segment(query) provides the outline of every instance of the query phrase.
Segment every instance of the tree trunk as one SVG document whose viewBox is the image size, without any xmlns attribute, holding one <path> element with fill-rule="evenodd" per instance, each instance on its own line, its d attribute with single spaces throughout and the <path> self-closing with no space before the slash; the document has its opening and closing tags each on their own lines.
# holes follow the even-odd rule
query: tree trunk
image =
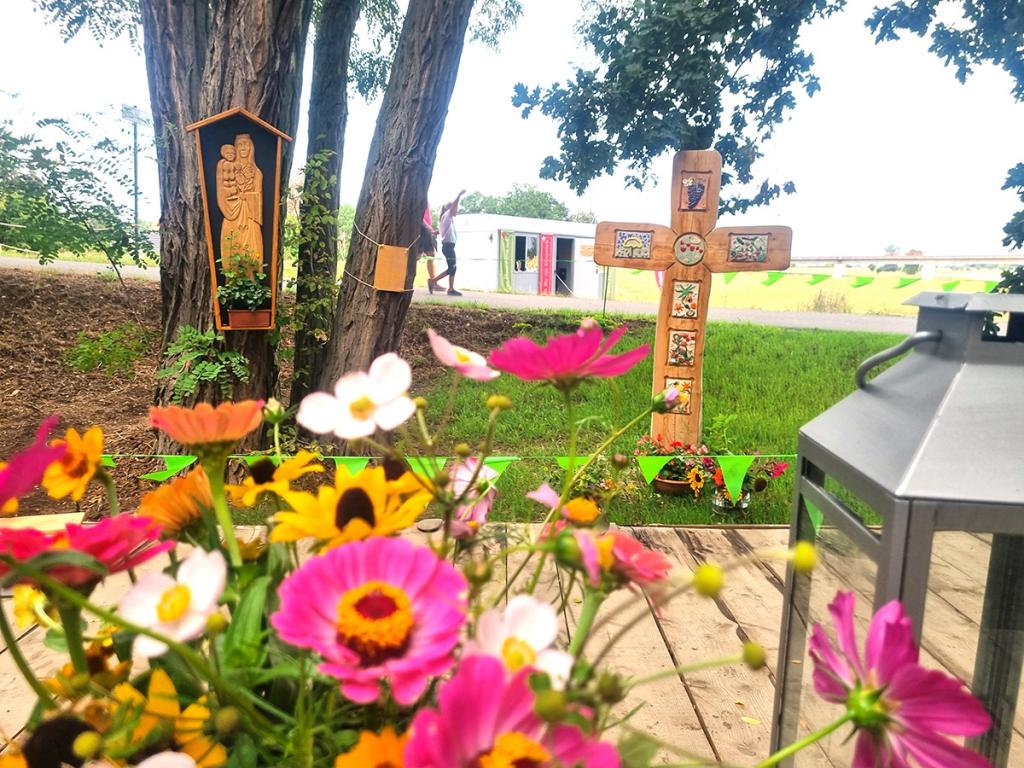
<svg viewBox="0 0 1024 768">
<path fill-rule="evenodd" d="M 140 0 L 145 52 L 157 146 L 161 196 L 161 223 L 162 365 L 168 364 L 165 350 L 183 324 L 205 330 L 213 325 L 210 281 L 204 219 L 194 138 L 184 132 L 187 124 L 239 105 L 291 135 L 297 124 L 305 41 L 312 10 L 312 0 L 224 0 L 212 5 L 206 0 Z M 266 332 L 228 332 L 225 348 L 242 352 L 249 359 L 250 381 L 235 384 L 232 399 L 265 398 L 273 393 L 277 375 L 275 348 Z M 286 142 L 282 156 L 282 201 L 285 199 L 293 146 Z M 154 399 L 158 405 L 170 402 L 172 392 L 169 381 L 159 382 Z M 193 400 L 219 401 L 220 392 L 213 387 L 198 391 Z M 157 450 L 167 450 L 170 446 L 162 435 Z"/>
<path fill-rule="evenodd" d="M 378 247 L 367 238 L 389 245 L 411 246 L 417 240 L 437 150 L 458 70 L 473 0 L 410 0 L 389 82 L 377 121 L 355 219 L 357 231 L 352 240 L 339 296 L 331 342 L 319 382 L 320 389 L 329 389 L 344 372 L 366 369 L 376 356 L 397 349 L 412 292 L 377 292 L 372 286 Z M 405 289 L 411 289 L 415 271 L 415 253 L 411 250 Z"/>
<path fill-rule="evenodd" d="M 337 235 L 337 214 L 340 203 L 340 177 L 344 151 L 344 138 L 348 114 L 347 91 L 349 61 L 353 33 L 359 13 L 360 0 L 324 0 L 317 23 L 309 111 L 307 166 L 301 202 L 295 313 L 295 350 L 291 402 L 298 403 L 319 381 L 326 351 L 326 343 L 333 323 L 338 250 Z"/>
</svg>

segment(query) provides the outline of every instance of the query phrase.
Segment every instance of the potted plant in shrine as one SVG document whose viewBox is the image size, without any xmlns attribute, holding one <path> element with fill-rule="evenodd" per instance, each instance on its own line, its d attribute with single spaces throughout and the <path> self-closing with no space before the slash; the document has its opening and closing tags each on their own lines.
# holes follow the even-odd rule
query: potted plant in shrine
<svg viewBox="0 0 1024 768">
<path fill-rule="evenodd" d="M 228 312 L 229 326 L 235 329 L 270 327 L 272 311 L 269 307 L 271 299 L 271 290 L 262 274 L 250 275 L 232 272 L 227 274 L 225 284 L 217 288 L 217 295 L 220 303 Z"/>
<path fill-rule="evenodd" d="M 671 456 L 652 481 L 652 486 L 658 493 L 676 496 L 692 495 L 694 499 L 699 498 L 715 467 L 713 460 L 707 457 L 709 449 L 704 445 L 685 445 L 679 441 L 665 442 L 661 435 L 643 435 L 638 441 L 634 452 L 636 456 Z"/>
</svg>

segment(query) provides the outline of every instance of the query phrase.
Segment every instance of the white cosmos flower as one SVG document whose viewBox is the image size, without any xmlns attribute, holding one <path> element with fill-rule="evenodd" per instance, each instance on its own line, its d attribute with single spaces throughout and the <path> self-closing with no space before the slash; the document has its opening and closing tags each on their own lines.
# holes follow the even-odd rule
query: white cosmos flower
<svg viewBox="0 0 1024 768">
<path fill-rule="evenodd" d="M 302 400 L 296 418 L 300 425 L 318 434 L 333 433 L 344 440 L 370 436 L 378 430 L 391 431 L 415 414 L 415 404 L 407 395 L 411 380 L 411 367 L 395 353 L 388 353 L 375 359 L 368 372 L 347 373 L 336 383 L 333 395 L 323 392 L 312 393 Z"/>
<path fill-rule="evenodd" d="M 122 598 L 117 611 L 125 620 L 147 628 L 181 642 L 187 642 L 200 636 L 205 630 L 208 617 L 216 611 L 218 602 L 225 588 L 227 567 L 223 556 L 219 551 L 208 552 L 197 547 L 180 566 L 176 578 L 161 572 L 149 572 Z M 165 643 L 138 634 L 133 642 L 133 655 L 149 658 L 161 655 L 168 649 Z"/>
<path fill-rule="evenodd" d="M 187 754 L 169 751 L 165 751 L 160 753 L 153 755 L 137 765 L 136 768 L 196 768 L 196 763 L 194 759 Z"/>
<path fill-rule="evenodd" d="M 484 612 L 479 619 L 475 640 L 469 643 L 470 651 L 495 656 L 502 659 L 509 670 L 514 672 L 526 665 L 547 673 L 555 690 L 563 689 L 570 676 L 573 662 L 572 655 L 552 648 L 558 636 L 558 620 L 553 607 L 549 604 L 538 600 L 531 595 L 525 594 L 512 597 L 504 610 L 490 609 Z"/>
</svg>

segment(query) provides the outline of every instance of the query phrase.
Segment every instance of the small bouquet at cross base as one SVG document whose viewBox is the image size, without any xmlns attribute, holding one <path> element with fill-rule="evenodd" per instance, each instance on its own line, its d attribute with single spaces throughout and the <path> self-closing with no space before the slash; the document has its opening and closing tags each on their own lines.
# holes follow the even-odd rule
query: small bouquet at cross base
<svg viewBox="0 0 1024 768">
<path fill-rule="evenodd" d="M 592 465 L 669 396 L 665 392 L 586 455 L 576 455 L 579 421 L 574 415 L 578 387 L 625 373 L 648 354 L 647 347 L 612 354 L 625 329 L 606 335 L 595 323 L 584 323 L 578 331 L 540 343 L 512 338 L 485 358 L 428 332 L 433 352 L 460 380 L 491 381 L 501 373 L 554 387 L 565 400 L 569 465 L 560 490 L 545 483 L 527 496 L 536 503 L 540 526 L 506 526 L 489 520 L 498 499 L 495 471 L 487 465 L 497 422 L 513 403 L 500 393 L 486 397 L 487 431 L 457 446 L 454 466 L 439 470 L 437 443 L 450 414 L 432 429 L 422 400 L 410 398 L 411 369 L 398 355 L 387 354 L 300 403 L 296 419 L 307 430 L 374 446 L 380 460 L 355 474 L 340 465 L 332 478 L 312 452 L 264 455 L 237 486 L 224 484 L 228 458 L 240 439 L 267 424 L 277 437 L 287 414 L 277 403 L 244 402 L 152 409 L 149 423 L 199 457 L 201 466 L 147 494 L 133 513 L 119 511 L 114 485 L 101 463 L 103 436 L 99 427 L 51 439 L 57 419 L 45 420 L 32 444 L 0 466 L 0 512 L 15 514 L 19 499 L 40 483 L 54 499 L 79 500 L 92 482 L 107 487 L 111 515 L 95 525 L 70 525 L 56 533 L 20 528 L 0 528 L 0 586 L 13 588 L 17 624 L 38 623 L 66 660 L 41 674 L 23 654 L 5 612 L 0 612 L 0 633 L 35 702 L 22 736 L 0 755 L 3 768 L 59 767 L 226 768 L 646 768 L 665 758 L 679 765 L 718 764 L 623 723 L 653 681 L 719 665 L 765 665 L 765 651 L 753 642 L 726 649 L 724 657 L 652 673 L 617 668 L 608 652 L 654 606 L 685 615 L 684 595 L 711 599 L 724 588 L 727 565 L 705 563 L 692 571 L 606 523 L 612 498 L 595 499 L 572 491 Z M 912 628 L 897 602 L 883 607 L 873 620 L 865 654 L 856 647 L 852 596 L 840 593 L 832 606 L 839 644 L 817 625 L 810 641 L 816 690 L 837 708 L 833 724 L 756 763 L 769 768 L 846 724 L 857 734 L 856 768 L 956 765 L 979 768 L 987 763 L 946 736 L 977 736 L 990 719 L 961 682 L 919 666 Z M 264 503 L 273 509 L 266 536 L 239 535 L 227 500 L 240 508 Z M 402 535 L 428 507 L 444 524 L 432 538 Z M 817 552 L 806 541 L 787 554 L 799 574 L 814 568 Z M 375 434 L 402 431 L 406 454 L 375 441 Z M 642 599 L 608 601 L 619 590 L 632 590 Z M 564 635 L 568 604 L 578 605 L 571 631 Z M 551 596 L 542 585 L 566 584 L 564 594 Z"/>
<path fill-rule="evenodd" d="M 634 452 L 635 456 L 670 456 L 674 457 L 657 473 L 659 478 L 687 483 L 695 498 L 700 498 L 702 491 L 708 480 L 713 474 L 716 466 L 713 459 L 708 456 L 709 452 L 707 445 L 684 444 L 680 441 L 667 441 L 659 434 L 653 437 L 645 434 L 637 442 Z"/>
<path fill-rule="evenodd" d="M 757 457 L 744 476 L 741 489 L 737 494 L 737 498 L 733 500 L 732 495 L 727 486 L 722 467 L 716 463 L 714 470 L 706 479 L 723 498 L 727 502 L 731 504 L 738 504 L 751 495 L 766 490 L 771 482 L 784 474 L 788 467 L 788 463 Z"/>
</svg>

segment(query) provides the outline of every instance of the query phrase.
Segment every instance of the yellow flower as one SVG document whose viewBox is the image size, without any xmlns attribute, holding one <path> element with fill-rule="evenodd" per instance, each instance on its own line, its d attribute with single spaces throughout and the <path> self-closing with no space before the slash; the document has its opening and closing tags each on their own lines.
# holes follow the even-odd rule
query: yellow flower
<svg viewBox="0 0 1024 768">
<path fill-rule="evenodd" d="M 282 462 L 278 467 L 267 457 L 253 463 L 249 468 L 250 476 L 245 479 L 241 485 L 231 485 L 226 488 L 233 504 L 242 507 L 252 507 L 262 493 L 271 492 L 279 496 L 291 490 L 290 484 L 305 474 L 323 472 L 324 468 L 319 464 L 311 464 L 317 457 L 310 451 L 300 450 L 296 456 Z"/>
<path fill-rule="evenodd" d="M 110 628 L 102 639 L 95 640 L 88 645 L 85 652 L 89 673 L 89 683 L 104 690 L 113 691 L 127 680 L 131 672 L 132 664 L 131 659 L 121 662 L 116 662 L 112 638 L 113 628 Z M 54 677 L 43 680 L 44 685 L 53 693 L 68 699 L 76 699 L 84 693 L 85 686 L 74 683 L 76 675 L 73 665 L 66 662 Z"/>
<path fill-rule="evenodd" d="M 335 763 L 335 768 L 400 768 L 404 765 L 403 752 L 408 735 L 397 736 L 391 727 L 386 727 L 379 736 L 371 731 L 364 731 L 355 747 L 347 753 L 337 756 Z"/>
<path fill-rule="evenodd" d="M 16 513 L 18 509 L 19 502 L 17 496 L 9 499 L 2 504 L 0 504 L 0 515 L 12 515 Z M 3 470 L 7 466 L 7 462 L 0 461 L 0 470 Z M 2 763 L 0 763 L 0 768 L 2 768 Z"/>
<path fill-rule="evenodd" d="M 194 521 L 200 519 L 204 511 L 212 509 L 213 503 L 211 489 L 207 475 L 200 466 L 185 475 L 159 487 L 143 496 L 136 514 L 143 517 L 148 517 L 161 526 L 165 535 L 175 535 Z"/>
<path fill-rule="evenodd" d="M 698 467 L 692 467 L 689 472 L 687 480 L 695 498 L 699 495 L 705 481 L 703 474 Z"/>
<path fill-rule="evenodd" d="M 45 609 L 47 602 L 47 598 L 42 592 L 27 584 L 16 584 L 13 588 L 13 608 L 16 625 L 21 629 L 27 628 L 36 623 L 38 618 L 37 609 Z"/>
<path fill-rule="evenodd" d="M 52 499 L 59 499 L 69 496 L 77 503 L 81 500 L 89 483 L 94 476 L 100 463 L 103 446 L 103 434 L 100 427 L 93 427 L 81 435 L 73 428 L 68 429 L 64 440 L 54 441 L 54 445 L 65 444 L 67 449 L 64 457 L 48 466 L 42 478 L 42 484 Z"/>
<path fill-rule="evenodd" d="M 287 542 L 310 537 L 321 541 L 320 549 L 329 549 L 348 542 L 375 536 L 387 536 L 397 533 L 413 523 L 431 499 L 430 493 L 422 489 L 410 494 L 398 492 L 413 488 L 413 484 L 403 477 L 393 481 L 387 481 L 384 467 L 371 467 L 352 476 L 346 467 L 339 465 L 334 486 L 321 486 L 316 496 L 303 492 L 286 492 L 283 497 L 293 511 L 277 513 L 273 518 L 276 523 L 270 535 L 271 542 Z"/>
<path fill-rule="evenodd" d="M 566 518 L 571 522 L 580 525 L 589 525 L 593 524 L 600 514 L 600 509 L 593 500 L 583 497 L 572 498 L 565 506 L 563 513 Z"/>
<path fill-rule="evenodd" d="M 0 756 L 0 768 L 28 768 L 27 762 L 22 753 L 16 751 L 14 752 L 7 751 Z M 11 749 L 11 745 L 8 745 L 8 749 Z"/>
<path fill-rule="evenodd" d="M 202 697 L 194 703 L 188 706 L 175 721 L 174 736 L 175 740 L 180 746 L 180 750 L 194 759 L 198 768 L 215 768 L 227 762 L 227 750 L 223 745 L 218 743 L 206 733 L 206 727 L 213 715 L 206 705 L 206 697 Z"/>
</svg>

